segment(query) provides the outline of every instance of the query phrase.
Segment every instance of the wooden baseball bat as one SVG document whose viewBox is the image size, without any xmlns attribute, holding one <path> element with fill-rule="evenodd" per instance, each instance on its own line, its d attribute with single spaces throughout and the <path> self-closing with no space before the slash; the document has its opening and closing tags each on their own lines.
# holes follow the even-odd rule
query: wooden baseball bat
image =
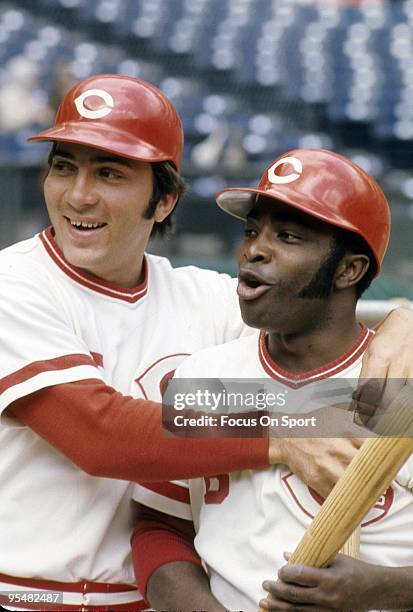
<svg viewBox="0 0 413 612">
<path fill-rule="evenodd" d="M 326 567 L 360 523 L 365 515 L 387 488 L 401 467 L 413 451 L 413 388 L 407 384 L 392 402 L 380 420 L 375 430 L 379 437 L 370 438 L 365 441 L 325 501 L 289 560 L 289 564 L 300 564 L 316 567 Z M 399 437 L 401 431 L 405 437 Z"/>
<path fill-rule="evenodd" d="M 350 556 L 354 558 L 359 558 L 360 546 L 360 526 L 359 524 L 350 536 L 342 546 L 339 551 L 341 553 Z"/>
</svg>

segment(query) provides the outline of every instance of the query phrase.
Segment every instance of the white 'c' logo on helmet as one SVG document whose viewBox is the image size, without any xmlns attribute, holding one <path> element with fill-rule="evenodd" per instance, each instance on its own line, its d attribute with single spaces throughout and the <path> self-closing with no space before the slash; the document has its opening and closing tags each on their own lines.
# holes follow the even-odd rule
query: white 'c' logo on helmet
<svg viewBox="0 0 413 612">
<path fill-rule="evenodd" d="M 268 179 L 271 183 L 276 184 L 285 184 L 290 183 L 298 179 L 301 175 L 303 170 L 301 161 L 294 157 L 288 157 L 288 156 L 280 159 L 269 168 L 268 173 Z M 293 167 L 294 171 L 293 173 L 283 176 L 275 174 L 275 170 L 281 165 L 286 163 L 290 164 Z"/>
<path fill-rule="evenodd" d="M 110 113 L 113 109 L 115 105 L 113 98 L 107 91 L 99 89 L 91 89 L 84 92 L 75 99 L 75 103 L 77 110 L 81 116 L 90 119 L 96 119 L 104 117 Z M 88 109 L 84 106 L 84 101 L 91 96 L 95 96 L 101 98 L 106 105 L 101 108 L 96 110 L 92 110 Z"/>
</svg>

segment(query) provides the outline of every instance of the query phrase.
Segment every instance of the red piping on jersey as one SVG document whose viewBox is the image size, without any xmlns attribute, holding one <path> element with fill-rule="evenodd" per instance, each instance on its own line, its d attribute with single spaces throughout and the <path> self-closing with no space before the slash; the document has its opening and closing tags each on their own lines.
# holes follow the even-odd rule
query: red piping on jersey
<svg viewBox="0 0 413 612">
<path fill-rule="evenodd" d="M 87 365 L 96 368 L 96 363 L 92 357 L 85 354 L 73 354 L 46 360 L 42 360 L 30 363 L 19 370 L 0 379 L 0 393 L 2 393 L 11 387 L 17 385 L 26 381 L 40 373 L 65 370 L 74 367 Z"/>
<path fill-rule="evenodd" d="M 176 354 L 172 354 L 164 356 L 158 359 L 147 367 L 143 373 L 138 376 L 139 377 L 135 379 L 135 381 L 139 387 L 143 395 L 144 399 L 149 399 L 140 381 L 141 381 L 144 376 L 156 365 L 161 362 L 172 357 L 182 356 L 185 357 L 190 355 L 190 353 L 174 353 Z"/>
<path fill-rule="evenodd" d="M 308 510 L 305 507 L 298 497 L 289 481 L 290 477 L 295 475 L 292 471 L 281 478 L 288 490 L 297 507 L 306 515 L 311 519 L 313 519 L 317 513 L 313 514 Z M 394 492 L 391 484 L 386 490 L 386 491 L 383 495 L 388 498 L 388 504 L 383 513 L 368 520 L 360 523 L 362 528 L 366 527 L 383 519 L 388 513 L 393 503 L 394 497 Z M 308 490 L 311 496 L 319 505 L 321 507 L 326 499 L 318 495 L 315 491 L 310 489 L 308 486 L 301 482 Z M 377 500 L 375 504 L 371 509 L 380 509 Z"/>
<path fill-rule="evenodd" d="M 139 483 L 143 488 L 148 489 L 156 493 L 182 503 L 189 504 L 190 500 L 189 491 L 187 487 L 177 485 L 168 481 L 163 483 Z"/>
<path fill-rule="evenodd" d="M 280 368 L 270 355 L 266 345 L 264 330 L 260 333 L 258 341 L 258 351 L 261 364 L 267 374 L 273 378 L 292 388 L 299 388 L 304 385 L 310 383 L 330 377 L 350 367 L 363 353 L 366 349 L 374 333 L 366 327 L 367 326 L 360 322 L 361 330 L 357 338 L 351 347 L 343 354 L 336 359 L 317 369 L 301 374 L 292 374 Z"/>
<path fill-rule="evenodd" d="M 132 585 L 118 583 L 114 584 L 109 583 L 89 581 L 67 582 L 63 582 L 48 580 L 44 580 L 32 578 L 23 578 L 0 574 L 0 582 L 21 586 L 42 589 L 60 591 L 81 593 L 85 592 L 104 593 L 114 593 L 135 591 L 136 587 Z"/>
<path fill-rule="evenodd" d="M 314 519 L 314 515 L 309 512 L 300 502 L 294 491 L 291 486 L 288 480 L 291 476 L 294 476 L 293 472 L 291 472 L 282 477 L 282 480 L 289 491 L 293 499 L 296 504 L 304 514 L 306 514 L 309 518 Z M 320 507 L 325 500 L 323 497 L 321 503 L 317 500 L 317 503 L 319 503 Z"/>
<path fill-rule="evenodd" d="M 40 239 L 49 255 L 56 265 L 69 277 L 74 281 L 92 290 L 110 297 L 131 303 L 135 303 L 146 295 L 148 287 L 148 267 L 146 259 L 144 257 L 143 264 L 144 280 L 140 284 L 133 288 L 128 288 L 108 282 L 98 278 L 78 267 L 74 266 L 67 261 L 54 239 L 54 230 L 51 225 L 39 235 Z"/>
<path fill-rule="evenodd" d="M 103 367 L 103 355 L 99 353 L 91 351 L 90 352 L 92 357 L 95 363 L 98 367 Z"/>
</svg>

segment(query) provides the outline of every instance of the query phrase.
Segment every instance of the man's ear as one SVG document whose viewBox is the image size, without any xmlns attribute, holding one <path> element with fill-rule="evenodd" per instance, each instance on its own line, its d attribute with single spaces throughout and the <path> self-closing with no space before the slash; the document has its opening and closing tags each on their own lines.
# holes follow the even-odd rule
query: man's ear
<svg viewBox="0 0 413 612">
<path fill-rule="evenodd" d="M 356 285 L 366 273 L 370 265 L 370 259 L 367 255 L 361 254 L 354 254 L 348 253 L 343 258 L 337 268 L 335 275 L 335 287 L 338 289 L 344 289 Z"/>
<path fill-rule="evenodd" d="M 156 207 L 155 212 L 153 217 L 155 222 L 160 223 L 170 215 L 174 209 L 178 198 L 178 194 L 167 194 L 159 201 Z"/>
</svg>

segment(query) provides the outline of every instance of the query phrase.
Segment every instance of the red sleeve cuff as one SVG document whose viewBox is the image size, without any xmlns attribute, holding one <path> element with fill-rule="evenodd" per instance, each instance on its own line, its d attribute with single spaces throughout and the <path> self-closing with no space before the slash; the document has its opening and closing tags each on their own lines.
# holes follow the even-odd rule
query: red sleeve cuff
<svg viewBox="0 0 413 612">
<path fill-rule="evenodd" d="M 194 548 L 193 541 L 195 534 L 192 522 L 162 514 L 140 505 L 140 517 L 131 539 L 133 564 L 137 583 L 140 593 L 146 599 L 148 582 L 152 574 L 161 566 L 167 563 L 177 561 L 183 561 L 203 566 Z"/>
</svg>

